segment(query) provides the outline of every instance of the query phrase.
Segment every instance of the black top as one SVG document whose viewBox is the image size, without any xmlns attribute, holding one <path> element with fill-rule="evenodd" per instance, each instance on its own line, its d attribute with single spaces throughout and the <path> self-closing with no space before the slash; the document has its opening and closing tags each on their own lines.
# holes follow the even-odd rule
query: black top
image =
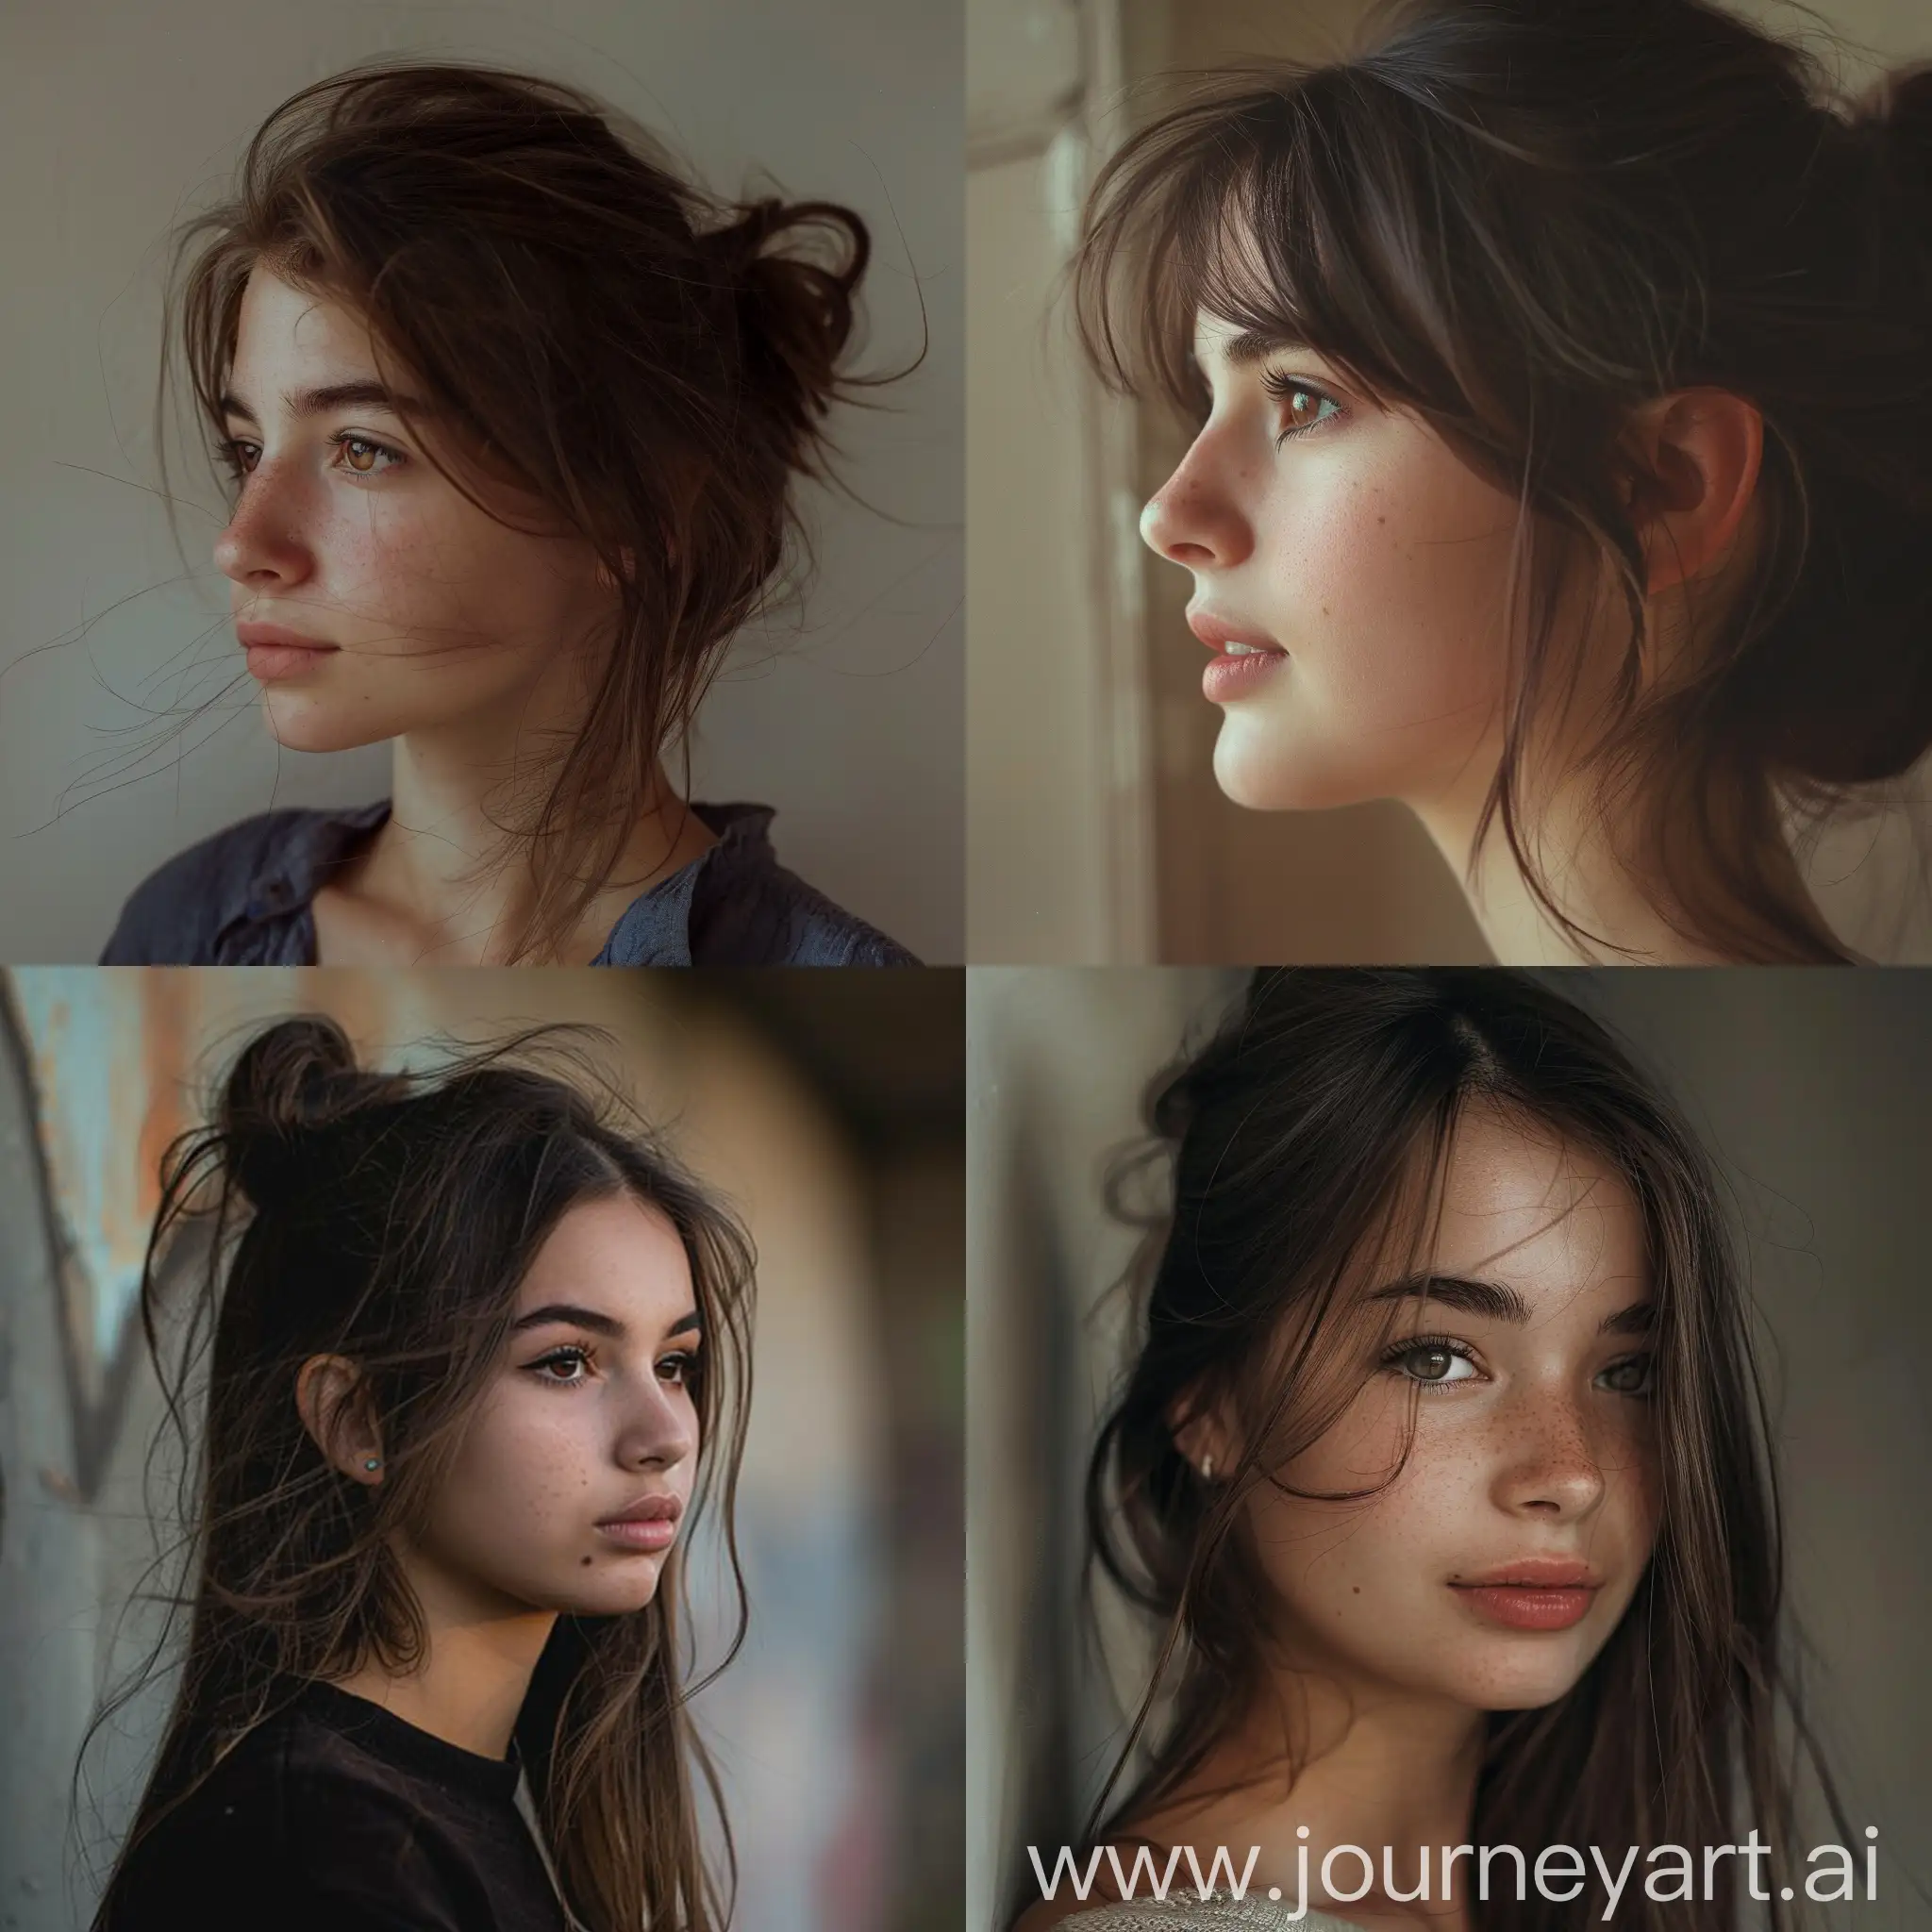
<svg viewBox="0 0 1932 1932">
<path fill-rule="evenodd" d="M 174 857 L 132 893 L 100 959 L 102 964 L 237 964 L 313 965 L 317 949 L 311 901 L 329 874 L 370 841 L 391 812 L 385 800 L 355 810 L 279 809 L 242 821 Z M 767 806 L 692 804 L 691 811 L 719 840 L 699 857 L 636 898 L 622 914 L 592 964 L 603 966 L 778 965 L 883 966 L 917 964 L 914 956 L 779 865 L 767 831 L 774 813 Z"/>
<path fill-rule="evenodd" d="M 521 1766 L 465 1751 L 334 1685 L 308 1685 L 290 1707 L 243 1736 L 181 1808 L 166 1817 L 131 1853 L 101 1932 L 564 1932 L 566 1921 L 534 1839 L 514 1801 Z"/>
</svg>

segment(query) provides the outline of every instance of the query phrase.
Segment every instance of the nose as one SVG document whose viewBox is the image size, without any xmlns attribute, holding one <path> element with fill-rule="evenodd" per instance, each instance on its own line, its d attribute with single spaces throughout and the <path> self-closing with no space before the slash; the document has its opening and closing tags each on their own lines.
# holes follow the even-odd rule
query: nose
<svg viewBox="0 0 1932 1932">
<path fill-rule="evenodd" d="M 1214 432 L 1204 429 L 1163 486 L 1145 506 L 1141 520 L 1141 540 L 1159 556 L 1191 570 L 1232 567 L 1245 560 L 1253 547 L 1253 532 L 1236 499 L 1237 475 L 1228 475 L 1229 458 Z"/>
<path fill-rule="evenodd" d="M 1549 1520 L 1570 1521 L 1588 1515 L 1599 1506 L 1606 1491 L 1606 1476 L 1584 1414 L 1567 1394 L 1552 1391 L 1524 1396 L 1498 1424 L 1511 1432 L 1494 1480 L 1493 1500 L 1507 1512 Z"/>
<path fill-rule="evenodd" d="M 301 582 L 313 571 L 313 554 L 300 534 L 306 519 L 300 488 L 262 454 L 254 472 L 246 475 L 229 521 L 216 540 L 212 553 L 215 564 L 232 582 L 253 591 L 278 591 Z"/>
<path fill-rule="evenodd" d="M 665 1386 L 653 1375 L 636 1401 L 626 1406 L 615 1448 L 618 1461 L 626 1469 L 650 1468 L 669 1469 L 695 1453 L 698 1446 L 698 1426 L 694 1407 L 677 1389 Z"/>
</svg>

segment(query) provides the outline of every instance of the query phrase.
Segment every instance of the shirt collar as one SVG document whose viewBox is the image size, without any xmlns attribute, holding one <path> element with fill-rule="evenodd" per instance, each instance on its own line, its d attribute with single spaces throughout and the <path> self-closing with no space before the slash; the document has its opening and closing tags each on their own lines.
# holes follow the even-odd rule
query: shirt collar
<svg viewBox="0 0 1932 1932">
<path fill-rule="evenodd" d="M 718 805 L 692 802 L 691 809 L 718 842 L 635 899 L 621 916 L 595 963 L 605 963 L 624 928 L 646 924 L 661 934 L 673 927 L 686 942 L 684 960 L 660 956 L 658 963 L 689 963 L 688 940 L 690 914 L 701 881 L 721 888 L 733 874 L 765 867 L 774 860 L 768 831 L 775 813 L 773 808 L 741 801 Z M 248 885 L 242 916 L 247 922 L 261 923 L 307 913 L 317 891 L 334 871 L 368 841 L 391 816 L 391 801 L 383 800 L 362 808 L 313 810 L 272 847 Z"/>
</svg>

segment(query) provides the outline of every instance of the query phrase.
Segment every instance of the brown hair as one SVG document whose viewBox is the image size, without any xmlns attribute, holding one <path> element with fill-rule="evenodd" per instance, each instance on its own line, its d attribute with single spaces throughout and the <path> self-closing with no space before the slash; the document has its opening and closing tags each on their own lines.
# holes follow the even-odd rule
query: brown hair
<svg viewBox="0 0 1932 1932">
<path fill-rule="evenodd" d="M 830 202 L 719 204 L 681 175 L 645 135 L 575 87 L 481 66 L 374 63 L 305 88 L 276 108 L 249 143 L 236 196 L 181 228 L 167 301 L 169 341 L 176 309 L 196 406 L 220 451 L 229 435 L 221 412 L 247 280 L 255 267 L 354 309 L 406 382 L 391 382 L 448 425 L 470 478 L 436 465 L 479 508 L 475 483 L 506 476 L 591 545 L 616 590 L 618 626 L 579 733 L 552 755 L 541 806 L 503 829 L 536 854 L 537 900 L 510 957 L 552 953 L 606 883 L 646 800 L 656 759 L 684 738 L 730 637 L 767 605 L 798 526 L 790 489 L 795 474 L 824 475 L 827 408 L 876 380 L 841 372 L 871 243 L 860 216 Z M 155 429 L 158 449 L 171 365 L 165 347 Z"/>
<path fill-rule="evenodd" d="M 1135 134 L 1100 172 L 1074 270 L 1078 323 L 1090 356 L 1116 388 L 1154 391 L 1199 420 L 1207 393 L 1191 354 L 1197 311 L 1314 348 L 1380 405 L 1410 408 L 1472 468 L 1520 500 L 1528 621 L 1512 652 L 1502 755 L 1475 842 L 1498 821 L 1533 892 L 1572 935 L 1525 839 L 1524 753 L 1534 728 L 1574 699 L 1582 667 L 1556 636 L 1558 593 L 1574 579 L 1620 597 L 1629 619 L 1607 713 L 1585 751 L 1600 808 L 1626 803 L 1632 817 L 1624 851 L 1679 934 L 1737 961 L 1840 961 L 1850 957 L 1809 903 L 1782 821 L 1787 803 L 1812 823 L 1905 774 L 1932 743 L 1932 385 L 1926 353 L 1932 326 L 1932 70 L 1896 72 L 1853 107 L 1837 99 L 1815 58 L 1701 0 L 1407 0 L 1380 8 L 1366 50 L 1329 65 L 1281 65 L 1209 77 Z M 1645 635 L 1645 570 L 1618 442 L 1629 410 L 1687 386 L 1718 386 L 1762 412 L 1761 532 L 1750 588 L 1724 610 L 1699 609 L 1697 646 L 1661 669 Z"/>
<path fill-rule="evenodd" d="M 519 1284 L 550 1231 L 575 1204 L 627 1194 L 662 1213 L 684 1243 L 705 1341 L 688 1370 L 703 1450 L 687 1522 L 716 1504 L 737 1610 L 724 1666 L 742 1641 L 746 1608 L 732 1517 L 749 1397 L 752 1251 L 742 1227 L 614 1104 L 591 1100 L 592 1064 L 549 1027 L 417 1075 L 365 1071 L 334 1021 L 304 1017 L 273 1024 L 241 1053 L 204 1126 L 170 1145 L 142 1284 L 142 1317 L 180 1446 L 179 1542 L 157 1565 L 181 1564 L 187 1594 L 164 1597 L 167 1625 L 133 1679 L 105 1704 L 88 1737 L 150 1678 L 181 1610 L 190 1612 L 182 1680 L 149 1778 L 93 1923 L 108 1925 L 132 1853 L 207 1777 L 224 1750 L 313 1682 L 343 1677 L 373 1658 L 403 1671 L 422 1657 L 428 1632 L 391 1543 L 398 1529 L 420 1532 L 465 1424 L 507 1345 Z M 717 1780 L 691 1725 L 679 1643 L 686 1559 L 680 1539 L 645 1609 L 611 1618 L 558 1616 L 517 1723 L 516 1737 L 567 1905 L 590 1932 L 720 1932 L 731 1911 L 701 1857 L 693 1765 L 723 1817 Z M 331 1353 L 355 1360 L 383 1443 L 386 1481 L 373 1488 L 348 1481 L 325 1459 L 300 1418 L 293 1391 L 303 1362 Z M 206 1426 L 191 1425 L 183 1394 L 206 1368 Z M 168 1373 L 159 1331 L 179 1324 L 176 1372 Z M 558 1073 L 530 1059 L 544 1049 L 565 1052 Z"/>
<path fill-rule="evenodd" d="M 1491 1713 L 1471 1837 L 1479 1845 L 1730 1843 L 1740 1801 L 1784 1871 L 1802 1870 L 1778 1712 L 1795 1709 L 1780 1643 L 1783 1561 L 1778 1495 L 1738 1263 L 1707 1158 L 1599 1023 L 1529 975 L 1502 970 L 1307 969 L 1259 971 L 1214 1037 L 1160 1076 L 1148 1094 L 1151 1140 L 1118 1164 L 1111 1185 L 1124 1213 L 1150 1167 L 1164 1182 L 1133 1273 L 1127 1367 L 1093 1445 L 1085 1490 L 1091 1560 L 1160 1634 L 1152 1678 L 1086 1830 L 1089 1840 L 1120 1833 L 1176 1795 L 1261 1689 L 1279 1604 L 1246 1522 L 1245 1500 L 1263 1484 L 1295 1492 L 1279 1472 L 1336 1422 L 1361 1384 L 1360 1295 L 1426 1267 L 1443 1173 L 1458 1121 L 1483 1108 L 1595 1154 L 1628 1186 L 1645 1230 L 1651 1271 L 1659 1525 L 1650 1563 L 1618 1627 L 1573 1690 L 1547 1708 Z M 1220 1405 L 1234 1418 L 1240 1458 L 1208 1484 L 1176 1444 L 1174 1418 Z M 1736 1899 L 1724 1891 L 1708 1905 L 1624 1899 L 1639 1932 L 1728 1932 Z M 1533 1897 L 1482 1906 L 1485 1932 L 1558 1932 L 1578 1909 Z M 1141 1774 L 1101 1825 L 1103 1812 L 1162 1695 L 1172 1700 Z M 1829 1774 L 1819 1765 L 1824 1795 L 1845 1831 Z M 1774 1901 L 1772 1925 L 1790 1926 L 1791 1909 Z"/>
</svg>

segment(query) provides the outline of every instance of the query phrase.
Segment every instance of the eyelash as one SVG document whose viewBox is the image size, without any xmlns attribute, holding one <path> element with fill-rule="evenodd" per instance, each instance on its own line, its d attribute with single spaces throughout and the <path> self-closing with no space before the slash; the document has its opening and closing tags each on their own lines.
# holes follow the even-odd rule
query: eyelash
<svg viewBox="0 0 1932 1932">
<path fill-rule="evenodd" d="M 589 1376 L 579 1375 L 565 1379 L 540 1373 L 551 1365 L 566 1360 L 580 1361 L 588 1367 L 594 1367 L 598 1358 L 593 1349 L 567 1344 L 526 1365 L 525 1371 L 537 1380 L 558 1388 L 575 1388 L 585 1386 Z M 669 1363 L 678 1364 L 675 1386 L 688 1387 L 698 1358 L 696 1351 L 678 1351 L 662 1357 L 658 1365 L 660 1369 Z"/>
<path fill-rule="evenodd" d="M 330 442 L 341 450 L 351 444 L 361 446 L 391 459 L 387 468 L 363 471 L 346 469 L 341 472 L 358 481 L 368 481 L 406 463 L 408 459 L 403 453 L 376 440 L 357 432 L 341 431 L 329 438 Z M 239 454 L 242 447 L 255 447 L 244 439 L 229 439 L 217 443 L 217 458 L 238 482 L 252 473 Z"/>
<path fill-rule="evenodd" d="M 1275 439 L 1277 448 L 1293 437 L 1301 436 L 1327 422 L 1333 422 L 1344 409 L 1340 400 L 1316 385 L 1303 378 L 1271 371 L 1263 375 L 1262 382 L 1267 393 L 1280 403 L 1288 403 L 1296 393 L 1315 397 L 1318 407 L 1324 402 L 1334 406 L 1335 415 L 1282 430 Z"/>
<path fill-rule="evenodd" d="M 1444 1335 L 1410 1337 L 1391 1345 L 1381 1357 L 1384 1368 L 1395 1370 L 1406 1357 L 1439 1351 L 1475 1364 L 1475 1353 L 1465 1344 Z M 1427 1378 L 1405 1374 L 1405 1378 L 1424 1391 L 1460 1385 L 1473 1378 Z M 1641 1352 L 1608 1364 L 1600 1374 L 1604 1376 L 1640 1362 L 1654 1373 L 1654 1357 Z M 1638 1391 L 1611 1390 L 1607 1391 L 1643 1401 L 1649 1397 L 1652 1390 L 1647 1386 Z"/>
</svg>

